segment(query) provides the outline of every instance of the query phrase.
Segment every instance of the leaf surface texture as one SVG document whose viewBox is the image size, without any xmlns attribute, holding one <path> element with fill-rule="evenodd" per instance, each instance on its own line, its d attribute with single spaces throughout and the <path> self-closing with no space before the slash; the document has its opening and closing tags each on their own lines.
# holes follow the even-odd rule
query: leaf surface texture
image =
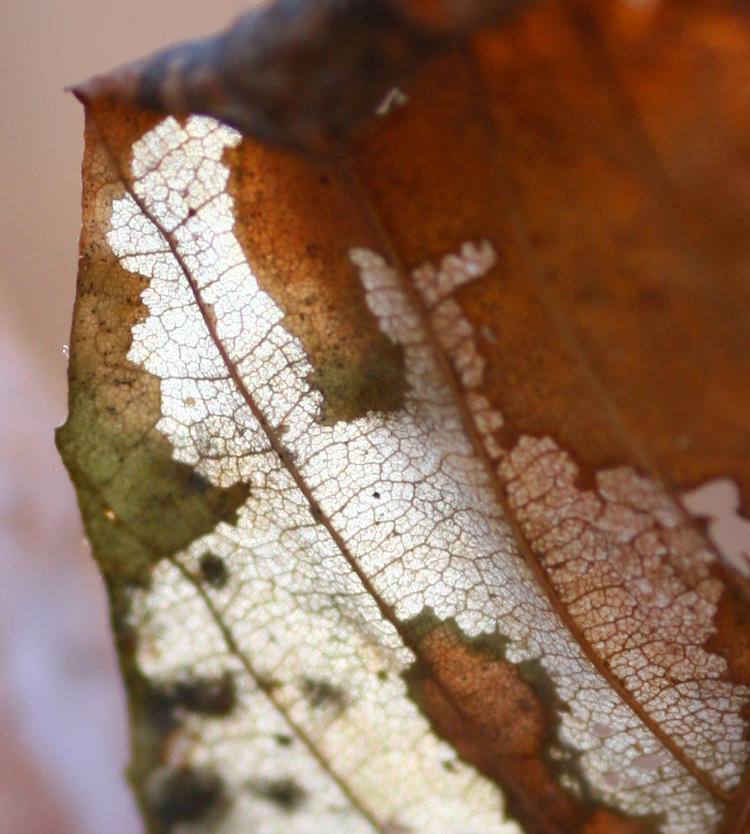
<svg viewBox="0 0 750 834">
<path fill-rule="evenodd" d="M 719 5 L 662 3 L 655 5 L 539 3 L 429 52 L 390 104 L 352 129 L 346 154 L 321 158 L 270 146 L 205 116 L 156 116 L 92 87 L 88 92 L 81 269 L 71 351 L 71 407 L 58 441 L 78 489 L 87 531 L 110 589 L 113 621 L 131 702 L 134 782 L 151 829 L 199 832 L 546 832 L 704 834 L 746 832 L 750 668 L 748 636 L 750 439 L 747 122 L 750 28 L 741 14 Z"/>
</svg>

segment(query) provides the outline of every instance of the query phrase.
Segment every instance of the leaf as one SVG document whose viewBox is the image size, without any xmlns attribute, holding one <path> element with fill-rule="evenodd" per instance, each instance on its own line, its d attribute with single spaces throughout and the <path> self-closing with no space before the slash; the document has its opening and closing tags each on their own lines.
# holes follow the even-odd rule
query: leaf
<svg viewBox="0 0 750 834">
<path fill-rule="evenodd" d="M 110 590 L 113 623 L 132 711 L 132 778 L 151 831 L 504 832 L 728 834 L 749 830 L 750 621 L 750 429 L 748 116 L 750 25 L 742 10 L 711 3 L 629 5 L 570 1 L 534 5 L 509 18 L 502 3 L 460 5 L 283 3 L 239 21 L 233 34 L 166 53 L 78 88 L 87 110 L 81 262 L 70 362 L 70 415 L 57 440 L 77 487 L 87 531 Z M 232 40 L 264 44 L 260 118 L 240 85 Z M 330 117 L 324 97 L 361 81 L 364 89 Z M 282 80 L 291 65 L 313 93 L 288 101 Z M 400 90 L 365 118 L 396 79 Z M 180 118 L 137 109 L 138 102 L 176 113 Z M 229 119 L 241 133 L 191 109 Z M 380 55 L 382 72 L 372 71 L 366 54 Z M 338 12 L 356 33 L 347 41 Z"/>
</svg>

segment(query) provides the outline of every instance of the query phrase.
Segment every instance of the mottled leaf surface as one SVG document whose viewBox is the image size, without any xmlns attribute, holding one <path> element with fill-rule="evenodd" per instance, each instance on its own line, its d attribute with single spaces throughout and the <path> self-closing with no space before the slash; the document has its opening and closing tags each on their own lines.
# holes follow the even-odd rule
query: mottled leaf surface
<svg viewBox="0 0 750 834">
<path fill-rule="evenodd" d="M 58 442 L 76 484 L 89 538 L 109 586 L 113 621 L 132 709 L 133 782 L 152 832 L 309 832 L 600 834 L 741 834 L 749 826 L 750 614 L 750 235 L 750 22 L 741 9 L 719 3 L 536 3 L 509 17 L 503 4 L 469 3 L 463 19 L 451 4 L 359 4 L 387 27 L 372 27 L 373 55 L 397 57 L 332 123 L 293 102 L 269 131 L 243 122 L 244 134 L 194 110 L 196 77 L 227 113 L 227 76 L 216 69 L 219 40 L 192 49 L 193 64 L 169 55 L 79 88 L 87 111 L 81 260 L 70 364 L 70 413 Z M 374 112 L 371 98 L 396 79 L 399 85 Z M 411 61 L 398 58 L 404 43 L 428 45 Z M 268 61 L 291 61 L 287 42 Z M 135 107 L 138 102 L 177 114 L 164 116 Z M 264 144 L 252 132 L 305 152 Z"/>
</svg>

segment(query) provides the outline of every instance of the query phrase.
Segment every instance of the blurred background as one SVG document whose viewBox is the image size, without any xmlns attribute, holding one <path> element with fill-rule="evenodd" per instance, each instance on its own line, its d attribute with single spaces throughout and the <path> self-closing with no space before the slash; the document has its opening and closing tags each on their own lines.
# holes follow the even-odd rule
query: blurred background
<svg viewBox="0 0 750 834">
<path fill-rule="evenodd" d="M 249 4 L 246 0 L 117 0 L 10 0 L 4 3 L 0 34 L 0 169 L 2 176 L 0 207 L 0 831 L 4 834 L 139 834 L 142 829 L 123 776 L 127 755 L 125 705 L 110 638 L 103 587 L 82 534 L 72 487 L 54 447 L 53 432 L 66 414 L 66 356 L 75 287 L 80 208 L 80 162 L 82 154 L 83 110 L 64 86 L 178 40 L 203 35 L 223 27 Z"/>
</svg>

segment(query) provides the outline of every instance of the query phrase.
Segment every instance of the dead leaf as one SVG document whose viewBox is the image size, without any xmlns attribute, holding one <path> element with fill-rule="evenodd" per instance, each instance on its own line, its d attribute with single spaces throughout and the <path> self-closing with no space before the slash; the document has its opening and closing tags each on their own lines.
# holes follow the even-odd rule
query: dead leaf
<svg viewBox="0 0 750 834">
<path fill-rule="evenodd" d="M 76 484 L 89 536 L 110 589 L 114 625 L 131 702 L 134 783 L 152 831 L 504 832 L 734 834 L 748 831 L 750 397 L 748 256 L 750 24 L 745 12 L 729 3 L 533 3 L 512 17 L 503 3 L 442 4 L 347 4 L 349 42 L 331 4 L 279 3 L 224 36 L 79 87 L 87 112 L 81 266 L 70 361 L 70 415 L 58 442 Z M 231 42 L 265 43 L 263 85 L 240 96 Z M 293 9 L 300 13 L 291 29 L 269 24 Z M 176 112 L 178 119 L 133 108 L 137 102 Z M 263 143 L 249 134 L 307 150 L 303 155 Z M 311 96 L 287 93 L 309 74 Z M 326 97 L 344 89 L 340 109 L 326 110 Z M 217 114 L 247 133 L 187 112 Z"/>
</svg>

